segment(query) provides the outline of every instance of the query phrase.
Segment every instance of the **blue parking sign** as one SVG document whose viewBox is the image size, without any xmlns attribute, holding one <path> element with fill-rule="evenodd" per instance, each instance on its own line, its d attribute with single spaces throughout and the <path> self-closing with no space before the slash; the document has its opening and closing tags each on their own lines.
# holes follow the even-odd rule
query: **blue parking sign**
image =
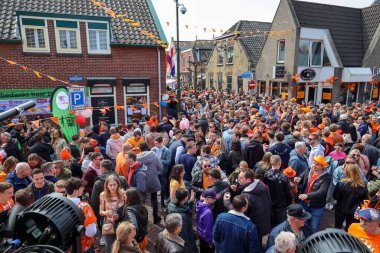
<svg viewBox="0 0 380 253">
<path fill-rule="evenodd" d="M 76 109 L 83 108 L 85 105 L 85 92 L 84 87 L 79 87 L 81 88 L 70 88 L 70 102 L 72 109 Z"/>
</svg>

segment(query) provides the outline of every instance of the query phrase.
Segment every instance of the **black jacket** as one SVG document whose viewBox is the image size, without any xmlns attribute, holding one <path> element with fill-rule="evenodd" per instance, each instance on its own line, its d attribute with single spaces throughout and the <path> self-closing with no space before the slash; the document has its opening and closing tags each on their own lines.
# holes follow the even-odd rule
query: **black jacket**
<svg viewBox="0 0 380 253">
<path fill-rule="evenodd" d="M 284 143 L 276 143 L 276 144 L 270 147 L 268 151 L 272 153 L 274 155 L 278 155 L 281 157 L 281 161 L 282 169 L 288 167 L 288 163 L 290 158 L 290 153 L 292 150 L 290 146 Z"/>
<path fill-rule="evenodd" d="M 54 150 L 51 144 L 49 144 L 42 142 L 36 142 L 34 145 L 29 148 L 28 149 L 28 155 L 32 153 L 36 153 L 38 155 L 43 159 L 48 162 L 52 162 L 50 154 L 54 154 Z"/>
<path fill-rule="evenodd" d="M 184 243 L 183 239 L 178 236 L 175 237 L 170 235 L 167 231 L 167 230 L 162 231 L 164 232 L 160 232 L 157 238 L 156 243 L 156 252 L 159 253 L 183 253 L 184 251 Z"/>
<path fill-rule="evenodd" d="M 145 206 L 143 205 L 140 206 L 136 205 L 133 205 L 126 207 L 122 210 L 122 215 L 121 213 L 120 217 L 124 217 L 122 221 L 129 221 L 135 226 L 136 230 L 136 235 L 135 237 L 136 241 L 140 243 L 144 238 L 148 231 L 148 212 Z"/>
<path fill-rule="evenodd" d="M 348 133 L 348 131 L 350 124 L 347 120 L 340 120 L 336 123 L 341 126 L 341 129 L 343 133 Z"/>
<path fill-rule="evenodd" d="M 358 207 L 362 204 L 363 204 L 364 199 L 368 199 L 368 191 L 366 187 L 359 186 L 356 188 L 352 187 L 350 182 L 338 182 L 334 190 L 333 197 L 333 198 L 337 201 L 336 210 L 343 214 L 348 214 L 353 215 Z"/>
<path fill-rule="evenodd" d="M 376 165 L 378 157 L 379 157 L 379 150 L 375 147 L 369 144 L 364 144 L 363 150 L 362 154 L 367 156 L 369 160 L 370 164 L 370 166 Z"/>
<path fill-rule="evenodd" d="M 227 211 L 227 210 L 224 205 L 223 201 L 223 197 L 224 193 L 229 192 L 229 185 L 227 182 L 223 181 L 219 180 L 221 181 L 216 182 L 208 187 L 208 188 L 212 189 L 216 192 L 217 196 L 216 202 L 214 204 L 212 210 L 214 220 L 216 220 L 216 218 L 219 214 Z"/>
<path fill-rule="evenodd" d="M 192 178 L 191 185 L 190 183 L 190 188 L 195 192 L 197 200 L 198 199 L 199 199 L 201 194 L 202 194 L 204 190 L 203 187 L 203 172 L 201 171 L 197 171 Z"/>
<path fill-rule="evenodd" d="M 107 141 L 110 137 L 112 135 L 108 132 L 110 131 L 106 131 L 102 132 L 99 136 L 99 143 L 101 146 L 105 148 L 107 143 Z"/>
<path fill-rule="evenodd" d="M 9 141 L 6 145 L 4 149 L 7 155 L 7 157 L 12 156 L 16 158 L 21 162 L 24 161 L 24 157 L 22 153 L 18 148 L 15 143 L 11 140 L 9 140 Z"/>
<path fill-rule="evenodd" d="M 275 208 L 284 208 L 291 204 L 292 200 L 290 186 L 289 182 L 288 177 L 279 170 L 277 169 L 271 169 L 264 174 L 263 182 L 268 186 L 272 202 L 272 207 Z"/>
<path fill-rule="evenodd" d="M 271 199 L 269 191 L 266 185 L 261 181 L 256 179 L 243 190 L 243 194 L 247 196 L 249 204 L 248 211 L 247 209 L 246 214 L 256 226 L 259 235 L 262 236 L 269 233 L 271 226 L 270 222 L 271 206 Z"/>
<path fill-rule="evenodd" d="M 248 164 L 249 168 L 254 168 L 257 162 L 261 161 L 263 156 L 264 156 L 264 153 L 262 144 L 257 140 L 252 140 L 245 148 L 244 155 L 245 159 Z"/>
<path fill-rule="evenodd" d="M 300 175 L 301 180 L 298 185 L 298 190 L 299 194 L 307 194 L 307 201 L 309 201 L 309 204 L 311 208 L 320 208 L 325 206 L 326 202 L 326 198 L 328 189 L 330 185 L 331 179 L 331 175 L 325 170 L 315 181 L 312 187 L 311 193 L 307 193 L 308 184 L 310 179 L 311 170 L 310 168 Z"/>
</svg>

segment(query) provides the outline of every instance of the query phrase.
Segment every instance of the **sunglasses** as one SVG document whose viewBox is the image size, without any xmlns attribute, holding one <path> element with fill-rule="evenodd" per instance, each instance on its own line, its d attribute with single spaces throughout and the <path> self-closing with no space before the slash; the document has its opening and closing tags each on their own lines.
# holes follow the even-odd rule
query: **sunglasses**
<svg viewBox="0 0 380 253">
<path fill-rule="evenodd" d="M 316 140 L 312 138 L 308 138 L 309 140 L 310 141 Z"/>
<path fill-rule="evenodd" d="M 211 165 L 203 165 L 203 167 L 209 167 L 210 169 Z"/>
<path fill-rule="evenodd" d="M 101 161 L 105 159 L 103 158 L 99 158 L 101 159 L 96 159 L 94 160 L 98 160 Z"/>
</svg>

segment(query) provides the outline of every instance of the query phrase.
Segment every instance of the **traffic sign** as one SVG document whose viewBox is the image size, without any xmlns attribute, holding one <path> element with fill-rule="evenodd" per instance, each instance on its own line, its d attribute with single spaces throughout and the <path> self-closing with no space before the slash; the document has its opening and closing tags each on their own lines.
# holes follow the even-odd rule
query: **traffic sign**
<svg viewBox="0 0 380 253">
<path fill-rule="evenodd" d="M 74 88 L 69 88 L 70 97 L 70 101 L 71 109 L 83 109 L 85 105 L 85 88 L 83 87 L 76 87 Z"/>
</svg>

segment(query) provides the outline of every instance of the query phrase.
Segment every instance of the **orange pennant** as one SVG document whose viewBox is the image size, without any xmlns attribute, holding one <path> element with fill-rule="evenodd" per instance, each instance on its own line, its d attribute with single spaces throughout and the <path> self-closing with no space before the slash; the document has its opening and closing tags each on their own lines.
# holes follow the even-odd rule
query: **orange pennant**
<svg viewBox="0 0 380 253">
<path fill-rule="evenodd" d="M 212 31 L 215 32 L 216 32 L 216 29 L 213 28 Z"/>
<path fill-rule="evenodd" d="M 142 104 L 143 107 L 147 109 L 148 109 L 148 105 L 146 104 Z"/>
<path fill-rule="evenodd" d="M 207 32 L 207 28 L 203 28 L 204 32 Z"/>
<path fill-rule="evenodd" d="M 21 66 L 22 69 L 26 72 L 28 72 L 28 68 L 25 66 Z"/>
<path fill-rule="evenodd" d="M 50 117 L 50 120 L 54 122 L 55 124 L 59 125 L 58 121 L 58 117 Z"/>
<path fill-rule="evenodd" d="M 104 109 L 99 109 L 100 112 L 104 115 L 106 115 L 107 111 Z"/>
<path fill-rule="evenodd" d="M 103 9 L 113 18 L 116 18 L 116 16 L 115 12 L 110 9 L 106 8 Z"/>
<path fill-rule="evenodd" d="M 7 60 L 7 61 L 10 65 L 14 65 L 17 64 L 17 63 L 13 61 Z"/>
<path fill-rule="evenodd" d="M 109 106 L 105 106 L 104 109 L 104 110 L 109 111 L 111 111 Z"/>
<path fill-rule="evenodd" d="M 170 24 L 169 21 L 168 23 L 167 21 L 166 23 L 169 28 Z"/>
<path fill-rule="evenodd" d="M 116 105 L 115 108 L 118 109 L 125 110 L 125 107 L 123 106 Z"/>
<path fill-rule="evenodd" d="M 10 123 L 6 125 L 9 127 L 17 125 L 13 122 Z"/>
<path fill-rule="evenodd" d="M 42 77 L 38 71 L 33 71 L 38 78 L 42 78 Z"/>
<path fill-rule="evenodd" d="M 55 82 L 56 80 L 57 82 L 57 79 L 53 77 L 49 76 L 48 77 L 48 78 Z"/>
<path fill-rule="evenodd" d="M 134 22 L 129 24 L 132 26 L 135 27 L 140 26 L 140 22 Z"/>
<path fill-rule="evenodd" d="M 124 14 L 117 14 L 116 17 L 117 18 L 123 17 L 128 15 L 126 13 Z"/>
<path fill-rule="evenodd" d="M 159 102 L 154 102 L 153 105 L 159 108 L 160 107 L 158 103 Z"/>
<path fill-rule="evenodd" d="M 188 29 L 190 27 L 187 25 L 185 25 L 186 29 Z"/>
</svg>

